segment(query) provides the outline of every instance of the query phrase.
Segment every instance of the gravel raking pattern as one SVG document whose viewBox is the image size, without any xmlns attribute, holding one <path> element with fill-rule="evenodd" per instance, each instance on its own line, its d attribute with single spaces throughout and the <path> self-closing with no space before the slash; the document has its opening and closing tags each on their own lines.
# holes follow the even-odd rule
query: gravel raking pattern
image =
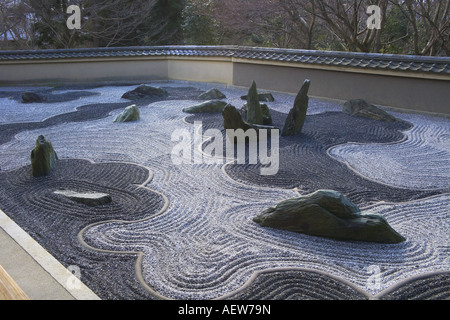
<svg viewBox="0 0 450 320">
<path fill-rule="evenodd" d="M 312 99 L 304 141 L 287 138 L 280 152 L 281 169 L 278 177 L 257 178 L 257 167 L 219 164 L 193 164 L 173 165 L 170 153 L 176 143 L 171 138 L 175 129 L 183 129 L 195 136 L 193 120 L 203 120 L 204 129 L 219 128 L 221 115 L 189 117 L 180 110 L 197 102 L 195 90 L 185 88 L 185 83 L 160 84 L 173 87 L 175 99 L 141 104 L 141 121 L 119 124 L 111 122 L 120 111 L 119 105 L 103 111 L 97 116 L 93 109 L 76 121 L 72 121 L 65 110 L 40 123 L 39 127 L 17 126 L 13 134 L 2 131 L 0 148 L 1 208 L 64 264 L 80 266 L 87 285 L 104 299 L 150 299 L 154 298 L 197 299 L 233 298 L 246 299 L 353 299 L 415 297 L 432 298 L 449 298 L 448 286 L 438 284 L 438 279 L 448 281 L 449 187 L 445 174 L 431 174 L 427 181 L 417 185 L 411 181 L 432 171 L 432 163 L 438 168 L 448 168 L 449 150 L 446 146 L 448 122 L 418 115 L 396 114 L 408 121 L 390 125 L 381 125 L 370 120 L 351 118 L 338 112 L 339 106 L 335 102 Z M 255 215 L 284 199 L 320 188 L 340 189 L 365 210 L 380 213 L 407 241 L 397 245 L 343 242 L 263 228 L 251 221 Z M 33 180 L 29 175 L 29 154 L 37 136 L 42 134 L 49 139 L 61 160 L 53 178 Z M 100 208 L 86 208 L 57 198 L 51 192 L 56 187 L 112 193 L 113 203 Z M 291 106 L 294 96 L 275 94 L 277 101 L 271 104 L 275 121 L 279 123 Z M 239 98 L 246 90 L 220 88 L 237 108 L 246 103 Z M 101 107 L 102 95 L 118 97 L 130 87 L 104 87 L 96 103 Z M 397 149 L 404 153 L 416 151 L 422 166 L 415 166 L 405 155 L 391 156 Z M 373 163 L 359 155 L 371 156 L 375 147 L 378 167 L 372 175 L 367 175 Z M 393 159 L 397 160 L 403 172 L 391 174 Z M 71 101 L 73 108 L 80 106 L 80 101 Z M 127 102 L 120 99 L 113 100 L 121 106 Z M 420 293 L 421 282 L 429 285 Z M 201 144 L 191 147 L 198 153 Z M 374 275 L 380 280 L 373 284 Z M 60 117 L 66 121 L 54 121 Z"/>
</svg>

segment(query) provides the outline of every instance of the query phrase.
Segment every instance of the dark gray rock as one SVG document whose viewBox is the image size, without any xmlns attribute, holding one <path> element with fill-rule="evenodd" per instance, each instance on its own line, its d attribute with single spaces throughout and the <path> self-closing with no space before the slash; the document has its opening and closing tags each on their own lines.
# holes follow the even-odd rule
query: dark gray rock
<svg viewBox="0 0 450 320">
<path fill-rule="evenodd" d="M 204 93 L 200 94 L 198 98 L 204 100 L 218 100 L 225 99 L 226 97 L 224 94 L 217 89 L 215 88 L 212 89 Z"/>
<path fill-rule="evenodd" d="M 249 124 L 262 125 L 263 125 L 263 116 L 261 108 L 258 97 L 257 89 L 255 81 L 252 81 L 252 84 L 249 90 L 247 98 L 247 121 Z"/>
<path fill-rule="evenodd" d="M 272 94 L 270 93 L 258 93 L 258 100 L 261 102 L 274 102 L 275 100 Z M 248 95 L 243 95 L 245 96 L 241 96 L 242 101 L 243 100 L 247 100 Z"/>
<path fill-rule="evenodd" d="M 243 120 L 241 115 L 238 111 L 234 106 L 228 104 L 223 110 L 222 113 L 224 121 L 224 128 L 225 130 L 229 129 L 236 130 L 241 129 L 245 131 L 251 128 L 251 126 Z"/>
<path fill-rule="evenodd" d="M 301 133 L 306 117 L 309 101 L 308 93 L 310 85 L 310 80 L 306 79 L 295 99 L 293 108 L 290 111 L 286 119 L 281 135 L 284 136 L 290 136 L 295 135 Z"/>
<path fill-rule="evenodd" d="M 271 117 L 269 106 L 268 108 L 267 104 L 260 104 L 261 109 L 263 117 L 263 125 L 272 125 L 273 121 L 272 120 L 272 115 Z M 246 103 L 241 109 L 241 114 L 243 118 L 243 119 L 247 119 L 248 106 Z"/>
<path fill-rule="evenodd" d="M 376 120 L 389 122 L 393 122 L 397 120 L 396 118 L 383 110 L 375 106 L 370 104 L 362 99 L 357 99 L 355 100 L 351 100 L 346 102 L 343 107 L 343 112 L 350 115 L 355 116 L 368 118 Z"/>
<path fill-rule="evenodd" d="M 86 192 L 82 193 L 69 190 L 58 190 L 54 192 L 54 193 L 65 197 L 75 202 L 84 204 L 93 207 L 107 204 L 112 202 L 112 199 L 110 195 L 105 193 L 91 192 Z"/>
<path fill-rule="evenodd" d="M 218 113 L 222 112 L 222 111 L 227 104 L 226 102 L 219 100 L 211 100 L 189 107 L 183 109 L 183 112 L 188 113 L 194 114 L 195 113 Z"/>
<path fill-rule="evenodd" d="M 115 117 L 114 122 L 127 122 L 136 121 L 140 119 L 140 111 L 138 106 L 134 105 L 129 105 L 131 106 L 126 107 L 124 111 Z"/>
<path fill-rule="evenodd" d="M 245 131 L 249 129 L 253 129 L 258 130 L 264 129 L 269 130 L 276 129 L 278 130 L 278 128 L 274 126 L 259 125 L 251 124 L 243 120 L 240 112 L 232 105 L 228 104 L 223 110 L 222 113 L 224 121 L 224 130 L 230 129 L 235 130 L 241 129 Z"/>
<path fill-rule="evenodd" d="M 25 103 L 39 103 L 44 101 L 45 100 L 44 97 L 36 93 L 32 92 L 26 92 L 22 93 L 22 102 Z"/>
<path fill-rule="evenodd" d="M 123 99 L 134 100 L 142 99 L 159 98 L 167 97 L 168 93 L 167 91 L 163 89 L 145 85 L 141 85 L 135 89 L 131 91 L 126 92 L 122 97 Z"/>
<path fill-rule="evenodd" d="M 331 190 L 319 190 L 309 195 L 290 199 L 281 202 L 275 207 L 269 208 L 253 219 L 257 223 L 264 227 L 268 227 L 296 232 L 309 235 L 348 241 L 359 241 L 394 244 L 405 241 L 405 238 L 396 232 L 383 217 L 377 214 L 369 213 L 361 213 L 358 207 L 338 192 Z"/>
<path fill-rule="evenodd" d="M 31 161 L 32 173 L 34 177 L 39 177 L 49 175 L 56 165 L 57 156 L 52 146 L 51 142 L 46 139 L 42 134 L 37 139 L 35 148 L 31 151 L 31 155 L 30 157 Z"/>
</svg>

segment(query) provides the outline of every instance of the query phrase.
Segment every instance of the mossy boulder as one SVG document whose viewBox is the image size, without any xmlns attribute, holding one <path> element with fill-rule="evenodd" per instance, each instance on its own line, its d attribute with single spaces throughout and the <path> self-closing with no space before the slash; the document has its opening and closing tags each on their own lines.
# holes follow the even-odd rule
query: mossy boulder
<svg viewBox="0 0 450 320">
<path fill-rule="evenodd" d="M 226 97 L 224 94 L 217 89 L 215 88 L 212 89 L 207 91 L 201 94 L 200 94 L 198 98 L 202 100 L 218 100 L 225 99 Z"/>
<path fill-rule="evenodd" d="M 345 113 L 354 116 L 368 118 L 380 121 L 393 122 L 398 120 L 393 116 L 381 109 L 375 106 L 370 104 L 362 99 L 356 99 L 354 100 L 350 100 L 345 103 L 342 110 L 344 114 Z"/>
<path fill-rule="evenodd" d="M 394 244 L 405 241 L 405 238 L 398 233 L 390 226 L 385 218 L 380 215 L 373 213 L 362 213 L 358 207 L 338 192 L 331 190 L 320 190 L 308 195 L 285 200 L 279 203 L 276 207 L 272 207 L 265 210 L 259 215 L 252 220 L 264 227 L 268 227 L 290 231 L 309 235 L 347 241 L 359 241 Z"/>
<path fill-rule="evenodd" d="M 38 103 L 43 102 L 45 101 L 44 97 L 39 94 L 32 92 L 23 92 L 22 95 L 22 102 L 25 103 Z"/>
<path fill-rule="evenodd" d="M 56 166 L 57 156 L 50 141 L 49 141 L 41 134 L 37 139 L 35 148 L 31 152 L 30 156 L 31 162 L 32 173 L 34 177 L 39 177 L 49 175 Z"/>
<path fill-rule="evenodd" d="M 168 92 L 164 89 L 146 85 L 141 85 L 135 89 L 131 91 L 129 91 L 122 95 L 123 100 L 124 99 L 133 100 L 145 99 L 158 98 L 162 98 L 168 96 Z"/>
<path fill-rule="evenodd" d="M 129 122 L 136 121 L 140 119 L 140 111 L 138 106 L 134 105 L 129 105 L 131 106 L 126 107 L 124 111 L 115 117 L 114 122 Z"/>
<path fill-rule="evenodd" d="M 222 112 L 222 111 L 227 104 L 226 102 L 219 100 L 211 100 L 199 104 L 188 107 L 183 109 L 183 112 L 188 113 L 194 114 L 195 113 L 218 113 Z"/>
</svg>

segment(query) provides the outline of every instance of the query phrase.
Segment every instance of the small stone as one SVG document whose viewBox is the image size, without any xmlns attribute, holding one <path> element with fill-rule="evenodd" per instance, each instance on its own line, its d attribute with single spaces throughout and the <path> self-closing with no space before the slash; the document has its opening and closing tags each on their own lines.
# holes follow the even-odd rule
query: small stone
<svg viewBox="0 0 450 320">
<path fill-rule="evenodd" d="M 58 190 L 54 192 L 54 193 L 65 197 L 75 202 L 84 204 L 93 207 L 107 204 L 113 201 L 110 195 L 105 193 L 99 193 L 97 192 L 93 193 L 87 192 L 83 193 L 67 190 Z"/>
<path fill-rule="evenodd" d="M 381 215 L 370 213 L 361 213 L 358 207 L 338 192 L 331 190 L 319 190 L 309 195 L 285 200 L 281 202 L 275 207 L 268 208 L 252 220 L 264 227 L 268 227 L 300 233 L 309 235 L 329 238 L 346 241 L 359 241 L 394 244 L 405 241 L 405 238 L 396 232 Z"/>
<path fill-rule="evenodd" d="M 218 90 L 218 89 L 215 88 L 201 94 L 198 98 L 204 100 L 218 100 L 225 99 L 226 97 L 223 93 Z"/>
<path fill-rule="evenodd" d="M 127 107 L 126 107 L 124 111 L 115 117 L 114 122 L 127 122 L 136 121 L 140 119 L 140 112 L 139 108 L 135 105 L 131 105 Z"/>
<path fill-rule="evenodd" d="M 123 99 L 134 100 L 143 99 L 156 98 L 160 98 L 164 97 L 168 95 L 168 92 L 165 90 L 160 88 L 144 85 L 140 85 L 140 86 L 133 90 L 125 93 L 122 97 Z"/>
<path fill-rule="evenodd" d="M 295 135 L 301 133 L 306 117 L 309 101 L 308 93 L 310 85 L 310 80 L 306 79 L 295 99 L 293 108 L 290 111 L 285 122 L 281 135 L 284 136 L 290 136 Z"/>
<path fill-rule="evenodd" d="M 22 95 L 22 102 L 25 103 L 36 103 L 43 102 L 45 99 L 40 95 L 36 93 L 32 92 L 24 92 Z"/>
<path fill-rule="evenodd" d="M 346 102 L 343 107 L 343 112 L 352 116 L 363 117 L 381 121 L 393 122 L 398 120 L 393 116 L 381 109 L 375 106 L 370 104 L 362 99 L 357 99 L 355 100 L 351 100 Z"/>
<path fill-rule="evenodd" d="M 222 111 L 227 104 L 226 102 L 219 100 L 211 100 L 189 107 L 183 109 L 183 112 L 188 113 L 194 114 L 195 113 L 218 113 L 222 112 Z"/>
<path fill-rule="evenodd" d="M 56 166 L 56 160 L 58 159 L 50 141 L 46 140 L 46 138 L 41 134 L 37 139 L 35 148 L 31 151 L 31 155 L 30 157 L 31 161 L 32 173 L 34 177 L 39 177 L 49 175 Z"/>
<path fill-rule="evenodd" d="M 258 93 L 258 100 L 261 102 L 274 102 L 275 100 L 272 94 L 270 93 Z M 247 100 L 248 95 L 243 95 L 245 96 L 241 96 L 242 101 L 243 100 Z"/>
</svg>

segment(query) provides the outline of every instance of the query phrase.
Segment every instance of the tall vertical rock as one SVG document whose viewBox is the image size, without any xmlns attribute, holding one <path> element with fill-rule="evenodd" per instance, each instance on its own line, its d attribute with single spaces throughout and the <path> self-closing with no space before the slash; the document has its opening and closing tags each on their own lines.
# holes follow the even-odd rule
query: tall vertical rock
<svg viewBox="0 0 450 320">
<path fill-rule="evenodd" d="M 37 139 L 35 148 L 32 150 L 30 158 L 31 158 L 32 173 L 34 177 L 38 177 L 48 175 L 55 168 L 56 164 L 57 156 L 52 146 L 51 142 L 46 139 L 42 134 Z"/>
<path fill-rule="evenodd" d="M 289 136 L 301 133 L 306 117 L 309 101 L 308 93 L 310 85 L 310 80 L 307 79 L 302 86 L 295 100 L 293 108 L 290 111 L 285 122 L 281 135 L 284 136 Z"/>
<path fill-rule="evenodd" d="M 247 122 L 251 124 L 262 125 L 263 125 L 263 116 L 260 104 L 255 81 L 252 81 L 252 84 L 249 90 L 247 97 Z"/>
</svg>

